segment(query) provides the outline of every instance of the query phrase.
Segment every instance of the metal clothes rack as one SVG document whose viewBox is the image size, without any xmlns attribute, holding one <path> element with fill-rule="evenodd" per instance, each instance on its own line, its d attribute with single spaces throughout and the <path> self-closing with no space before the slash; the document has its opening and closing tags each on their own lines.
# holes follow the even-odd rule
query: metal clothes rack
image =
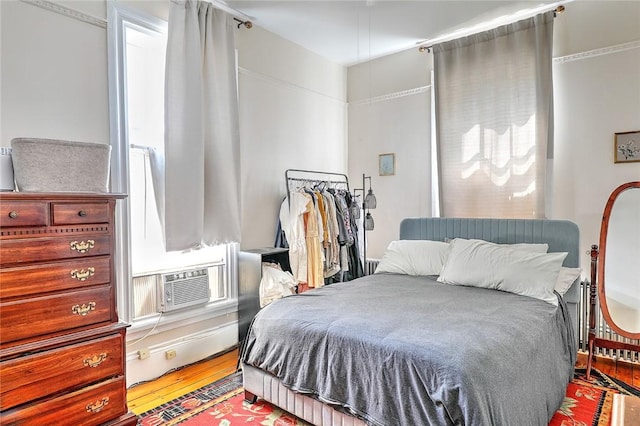
<svg viewBox="0 0 640 426">
<path fill-rule="evenodd" d="M 287 199 L 290 204 L 290 195 L 292 191 L 302 188 L 318 188 L 322 185 L 329 185 L 335 189 L 340 189 L 350 193 L 349 182 L 348 178 L 346 174 L 329 172 L 318 171 L 297 169 L 287 169 L 285 172 L 285 180 L 287 191 Z M 359 250 L 357 241 L 356 237 L 356 249 Z M 358 262 L 360 262 L 359 257 L 358 253 Z M 341 276 L 340 281 L 344 280 Z M 358 267 L 357 270 L 361 269 Z M 364 266 L 362 269 L 364 271 Z"/>
<path fill-rule="evenodd" d="M 340 189 L 344 189 L 349 193 L 349 184 L 347 174 L 297 169 L 287 169 L 285 172 L 285 180 L 287 191 L 287 199 L 290 200 L 290 195 L 291 191 L 309 185 L 318 186 L 324 183 L 336 187 L 343 185 L 345 187 Z M 324 177 L 334 177 L 328 179 Z"/>
</svg>

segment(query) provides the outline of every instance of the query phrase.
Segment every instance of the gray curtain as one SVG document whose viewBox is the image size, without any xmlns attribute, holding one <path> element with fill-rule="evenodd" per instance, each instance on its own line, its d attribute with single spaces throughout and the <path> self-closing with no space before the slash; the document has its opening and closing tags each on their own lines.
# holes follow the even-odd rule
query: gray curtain
<svg viewBox="0 0 640 426">
<path fill-rule="evenodd" d="M 171 0 L 169 19 L 165 82 L 165 158 L 164 231 L 167 251 L 183 250 L 230 242 L 239 242 L 241 234 L 240 209 L 239 131 L 235 56 L 234 26 L 233 17 L 204 1 L 190 0 Z"/>
<path fill-rule="evenodd" d="M 548 160 L 553 154 L 553 103 L 552 68 L 553 12 L 549 12 L 488 31 L 433 46 L 437 157 L 439 184 L 440 216 L 448 217 L 545 218 L 545 193 Z"/>
</svg>

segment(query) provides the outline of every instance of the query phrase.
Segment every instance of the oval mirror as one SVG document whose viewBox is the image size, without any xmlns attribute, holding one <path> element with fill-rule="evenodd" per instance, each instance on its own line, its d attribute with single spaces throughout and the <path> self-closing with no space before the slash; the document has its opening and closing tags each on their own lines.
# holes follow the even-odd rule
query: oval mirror
<svg viewBox="0 0 640 426">
<path fill-rule="evenodd" d="M 633 339 L 640 339 L 640 182 L 630 182 L 620 186 L 613 191 L 605 207 L 600 235 L 599 280 L 598 296 L 603 316 L 610 327 L 619 335 Z"/>
</svg>

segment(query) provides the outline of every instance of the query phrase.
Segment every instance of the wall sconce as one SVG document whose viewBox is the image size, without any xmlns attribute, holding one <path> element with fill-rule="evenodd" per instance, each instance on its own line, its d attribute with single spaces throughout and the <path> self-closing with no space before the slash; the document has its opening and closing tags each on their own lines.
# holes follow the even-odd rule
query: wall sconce
<svg viewBox="0 0 640 426">
<path fill-rule="evenodd" d="M 363 173 L 362 178 L 362 188 L 354 188 L 354 199 L 357 200 L 356 192 L 361 190 L 364 197 L 362 204 L 362 209 L 365 213 L 363 219 L 363 265 L 364 274 L 367 275 L 367 261 L 366 250 L 367 246 L 366 231 L 370 231 L 374 230 L 374 220 L 369 210 L 371 209 L 375 209 L 377 205 L 377 200 L 371 188 L 371 176 L 366 176 Z M 352 206 L 352 213 L 355 219 L 360 219 L 359 205 L 355 200 Z M 367 178 L 369 181 L 369 188 L 365 197 L 365 185 Z M 356 209 L 359 211 L 355 214 Z"/>
</svg>

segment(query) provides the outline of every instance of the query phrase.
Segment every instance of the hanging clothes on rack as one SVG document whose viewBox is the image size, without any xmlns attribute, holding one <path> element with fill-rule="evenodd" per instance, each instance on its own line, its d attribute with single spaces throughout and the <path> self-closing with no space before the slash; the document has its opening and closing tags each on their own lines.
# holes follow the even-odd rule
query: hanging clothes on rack
<svg viewBox="0 0 640 426">
<path fill-rule="evenodd" d="M 325 259 L 324 278 L 330 278 L 341 271 L 340 262 L 340 246 L 338 238 L 339 234 L 339 228 L 336 211 L 335 202 L 335 197 L 330 192 L 326 191 L 321 195 L 324 197 L 326 209 L 327 235 L 323 243 L 323 247 L 325 248 Z"/>
<path fill-rule="evenodd" d="M 280 226 L 284 232 L 289 250 L 289 257 L 291 270 L 294 277 L 298 283 L 307 283 L 307 251 L 306 236 L 304 214 L 309 211 L 308 205 L 309 201 L 303 193 L 297 192 L 290 195 L 282 202 L 279 216 L 280 220 Z M 284 245 L 278 245 L 276 242 L 276 247 L 284 247 Z"/>
<path fill-rule="evenodd" d="M 343 274 L 342 281 L 348 281 L 360 277 L 364 275 L 362 264 L 360 260 L 358 245 L 358 227 L 356 219 L 352 216 L 351 211 L 352 204 L 355 200 L 348 191 L 342 190 L 334 190 L 341 234 L 339 241 L 341 245 L 340 256 L 340 262 Z"/>
<path fill-rule="evenodd" d="M 317 288 L 324 286 L 323 265 L 324 255 L 321 244 L 322 224 L 319 211 L 319 202 L 313 192 L 310 193 L 306 192 L 303 195 L 311 201 L 307 205 L 307 209 L 304 216 L 307 254 L 307 285 L 311 288 Z"/>
<path fill-rule="evenodd" d="M 285 172 L 287 187 L 287 196 L 282 202 L 279 216 L 280 220 L 279 227 L 283 232 L 277 232 L 276 246 L 281 247 L 288 246 L 292 273 L 299 284 L 299 288 L 317 288 L 329 283 L 350 280 L 363 275 L 357 243 L 357 223 L 350 213 L 353 200 L 350 194 L 346 175 L 324 172 L 290 169 Z M 298 174 L 310 174 L 321 177 L 312 178 L 291 176 L 292 171 Z M 326 179 L 326 176 L 341 176 L 339 180 Z"/>
</svg>

